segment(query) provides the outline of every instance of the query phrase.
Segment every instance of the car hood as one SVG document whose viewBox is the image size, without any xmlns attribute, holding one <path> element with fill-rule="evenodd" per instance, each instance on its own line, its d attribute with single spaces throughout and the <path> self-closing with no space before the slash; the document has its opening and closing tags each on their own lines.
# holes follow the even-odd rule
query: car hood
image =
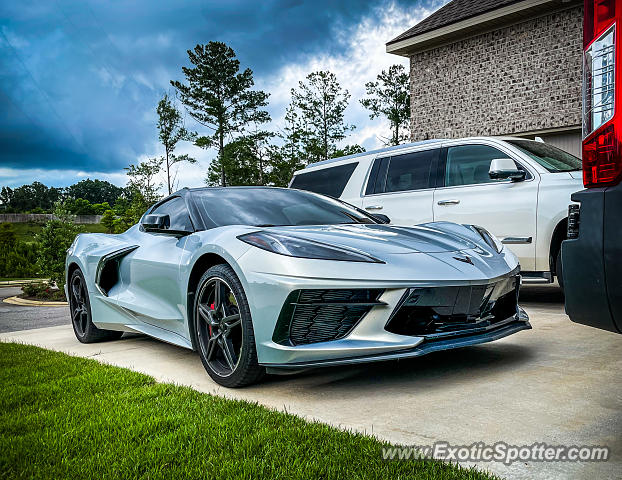
<svg viewBox="0 0 622 480">
<path fill-rule="evenodd" d="M 445 231 L 430 224 L 408 227 L 374 224 L 350 224 L 346 225 L 310 226 L 276 227 L 265 228 L 266 231 L 301 237 L 315 241 L 337 246 L 343 246 L 356 249 L 373 255 L 392 254 L 453 252 L 458 251 L 475 249 L 482 246 L 469 239 L 467 235 L 463 236 L 454 232 Z M 466 231 L 466 227 L 459 226 Z"/>
</svg>

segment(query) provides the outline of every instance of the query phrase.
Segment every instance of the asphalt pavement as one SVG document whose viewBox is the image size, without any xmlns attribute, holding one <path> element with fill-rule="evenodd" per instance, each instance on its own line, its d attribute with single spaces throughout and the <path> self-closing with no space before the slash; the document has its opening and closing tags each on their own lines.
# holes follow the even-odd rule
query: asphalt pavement
<svg viewBox="0 0 622 480">
<path fill-rule="evenodd" d="M 10 297 L 21 294 L 22 292 L 20 287 L 0 287 L 0 333 L 10 332 L 63 325 L 70 325 L 69 308 L 60 306 L 49 307 L 21 306 L 8 304 L 3 302 L 4 299 Z"/>
</svg>

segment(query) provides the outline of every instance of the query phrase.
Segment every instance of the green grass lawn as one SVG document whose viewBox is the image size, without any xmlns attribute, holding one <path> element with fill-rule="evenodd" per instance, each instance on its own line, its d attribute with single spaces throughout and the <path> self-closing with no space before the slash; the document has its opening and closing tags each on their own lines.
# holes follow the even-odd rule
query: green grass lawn
<svg viewBox="0 0 622 480">
<path fill-rule="evenodd" d="M 371 437 L 345 432 L 317 423 L 309 423 L 295 416 L 269 410 L 258 405 L 199 393 L 189 388 L 157 383 L 150 377 L 127 370 L 30 346 L 0 343 L 0 478 L 92 478 L 97 479 L 150 478 L 291 478 L 490 479 L 494 477 L 435 461 L 383 461 L 381 455 L 383 444 Z"/>
<path fill-rule="evenodd" d="M 43 227 L 45 223 L 33 222 L 25 222 L 21 223 L 12 223 L 13 228 L 19 240 L 26 242 L 33 242 L 35 235 L 39 233 Z M 106 229 L 100 224 L 83 224 L 81 226 L 85 232 L 92 233 L 106 233 Z"/>
</svg>

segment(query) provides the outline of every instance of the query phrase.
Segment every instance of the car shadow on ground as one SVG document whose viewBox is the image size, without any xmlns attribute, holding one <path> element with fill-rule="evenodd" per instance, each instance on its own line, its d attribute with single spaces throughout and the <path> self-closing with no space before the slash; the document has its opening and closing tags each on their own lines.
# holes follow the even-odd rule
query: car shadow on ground
<svg viewBox="0 0 622 480">
<path fill-rule="evenodd" d="M 448 383 L 466 381 L 475 378 L 483 379 L 500 375 L 505 375 L 515 369 L 520 369 L 538 354 L 535 346 L 504 342 L 491 342 L 485 344 L 432 353 L 417 358 L 333 367 L 317 368 L 286 375 L 267 375 L 260 384 L 248 387 L 248 389 L 280 388 L 288 383 L 297 388 L 310 391 L 316 387 L 342 389 L 354 393 L 367 391 L 370 386 L 388 388 L 398 388 L 408 385 L 414 386 L 421 391 L 431 391 L 441 388 Z M 538 304 L 557 304 L 563 309 L 563 291 L 555 284 L 550 285 L 529 285 L 521 287 L 520 304 L 527 307 Z M 147 342 L 158 342 L 141 334 L 125 333 L 123 339 L 142 338 Z M 534 331 L 525 331 L 516 335 L 533 335 Z"/>
<path fill-rule="evenodd" d="M 433 353 L 416 358 L 381 362 L 352 366 L 331 367 L 312 369 L 292 375 L 268 375 L 264 381 L 264 385 L 292 382 L 294 384 L 307 384 L 311 389 L 319 387 L 327 388 L 332 386 L 355 393 L 357 389 L 366 390 L 371 386 L 387 388 L 402 387 L 408 384 L 415 385 L 422 391 L 441 388 L 448 383 L 463 381 L 475 377 L 482 378 L 498 375 L 502 373 L 506 374 L 514 369 L 519 369 L 537 354 L 532 349 L 523 345 L 490 343 L 485 345 L 474 346 Z"/>
<path fill-rule="evenodd" d="M 523 285 L 520 290 L 519 297 L 519 304 L 523 305 L 533 303 L 560 304 L 563 308 L 564 302 L 564 295 L 562 290 L 555 282 L 554 284 L 540 285 Z"/>
<path fill-rule="evenodd" d="M 416 384 L 418 389 L 436 389 L 441 383 L 460 381 L 476 376 L 480 378 L 504 374 L 513 369 L 519 369 L 537 355 L 536 347 L 505 342 L 491 342 L 485 344 L 432 353 L 420 357 L 395 361 L 389 361 L 357 365 L 320 368 L 312 369 L 291 375 L 269 375 L 264 382 L 279 384 L 286 381 L 297 383 L 312 383 L 313 388 L 320 386 L 327 387 L 334 383 L 348 388 L 360 387 L 365 390 L 372 384 L 379 386 L 402 386 L 409 383 Z M 544 285 L 525 285 L 521 287 L 519 303 L 527 308 L 537 304 L 556 304 L 563 308 L 564 299 L 563 292 L 556 283 Z M 525 331 L 516 335 L 533 335 L 534 331 Z"/>
</svg>

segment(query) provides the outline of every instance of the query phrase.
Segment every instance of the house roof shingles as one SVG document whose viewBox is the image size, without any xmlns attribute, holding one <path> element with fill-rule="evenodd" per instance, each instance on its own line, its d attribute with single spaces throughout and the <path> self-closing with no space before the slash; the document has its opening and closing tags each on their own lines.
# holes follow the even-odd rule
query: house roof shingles
<svg viewBox="0 0 622 480">
<path fill-rule="evenodd" d="M 510 4 L 517 3 L 522 0 L 453 0 L 416 25 L 387 43 L 387 45 L 431 31 L 499 8 Z"/>
</svg>

